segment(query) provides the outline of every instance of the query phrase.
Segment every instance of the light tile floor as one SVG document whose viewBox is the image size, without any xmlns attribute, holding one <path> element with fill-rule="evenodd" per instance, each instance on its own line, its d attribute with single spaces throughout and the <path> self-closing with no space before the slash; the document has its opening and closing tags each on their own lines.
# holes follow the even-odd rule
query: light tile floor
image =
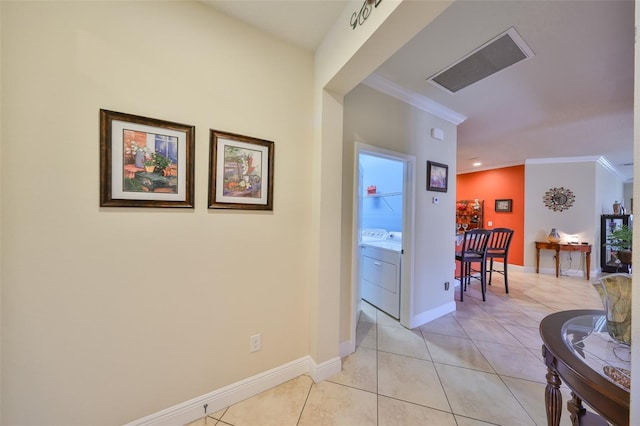
<svg viewBox="0 0 640 426">
<path fill-rule="evenodd" d="M 505 294 L 502 275 L 494 275 L 493 285 L 488 288 L 487 301 L 482 302 L 477 281 L 468 289 L 462 303 L 456 288 L 456 311 L 413 330 L 406 329 L 386 314 L 364 303 L 357 328 L 357 351 L 344 358 L 342 372 L 316 385 L 308 375 L 301 376 L 270 390 L 194 422 L 190 426 L 215 425 L 251 426 L 266 425 L 339 425 L 343 426 L 430 425 L 474 426 L 491 424 L 504 425 L 545 425 L 544 393 L 546 368 L 542 361 L 538 328 L 540 320 L 550 313 L 571 309 L 602 309 L 600 298 L 590 282 L 582 278 L 552 276 L 510 271 L 509 294 Z M 563 412 L 562 425 L 570 425 L 569 415 Z M 563 388 L 563 401 L 569 400 L 569 391 Z"/>
</svg>

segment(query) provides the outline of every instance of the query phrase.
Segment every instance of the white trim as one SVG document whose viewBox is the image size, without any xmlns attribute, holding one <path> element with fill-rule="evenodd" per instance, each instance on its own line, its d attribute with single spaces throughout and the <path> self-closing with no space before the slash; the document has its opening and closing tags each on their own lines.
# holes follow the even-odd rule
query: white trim
<svg viewBox="0 0 640 426">
<path fill-rule="evenodd" d="M 309 369 L 309 374 L 316 384 L 336 374 L 340 373 L 341 369 L 341 358 L 337 357 L 330 360 L 324 362 L 320 364 L 315 364 L 315 362 L 310 362 Z"/>
<path fill-rule="evenodd" d="M 204 405 L 208 404 L 207 413 L 213 413 L 270 389 L 304 374 L 309 373 L 314 381 L 319 382 L 341 371 L 341 358 L 336 358 L 317 365 L 310 356 L 306 356 L 280 366 L 224 387 L 206 394 L 126 424 L 125 426 L 143 426 L 180 425 L 189 423 L 204 416 Z"/>
<path fill-rule="evenodd" d="M 416 156 L 402 153 L 356 141 L 355 145 L 354 166 L 354 206 L 352 219 L 354 244 L 352 246 L 352 273 L 351 294 L 352 298 L 351 325 L 351 339 L 354 349 L 355 344 L 360 298 L 359 273 L 358 269 L 359 263 L 359 219 L 361 207 L 360 200 L 361 189 L 359 189 L 359 154 L 366 154 L 386 157 L 403 162 L 405 166 L 404 186 L 403 191 L 406 195 L 403 210 L 403 252 L 401 266 L 400 303 L 400 324 L 406 327 L 410 326 L 412 314 L 413 286 L 414 244 L 413 236 L 415 225 L 415 204 Z"/>
<path fill-rule="evenodd" d="M 561 272 L 560 279 L 564 276 L 574 276 L 579 277 L 586 278 L 584 269 L 580 269 L 576 270 L 572 269 L 572 270 Z M 520 271 L 527 273 L 536 274 L 536 270 L 535 266 L 519 266 L 509 265 L 510 271 L 512 268 L 520 268 Z M 550 268 L 539 268 L 539 275 L 555 275 L 555 267 Z M 597 266 L 594 270 L 593 267 L 590 271 L 590 278 L 597 277 L 602 273 L 601 269 Z"/>
<path fill-rule="evenodd" d="M 410 327 L 412 329 L 418 327 L 431 321 L 441 317 L 449 313 L 456 311 L 456 304 L 455 300 L 450 302 L 439 306 L 434 309 L 428 310 L 416 315 L 411 318 Z M 454 289 L 450 287 L 451 291 Z"/>
<path fill-rule="evenodd" d="M 624 182 L 628 180 L 623 174 L 604 157 L 599 157 L 597 161 L 598 165 L 599 164 L 608 171 L 620 179 Z"/>
<path fill-rule="evenodd" d="M 603 157 L 595 156 L 583 156 L 579 157 L 565 157 L 545 158 L 529 159 L 525 160 L 525 164 L 546 164 L 569 163 L 592 162 L 596 162 Z"/>
<path fill-rule="evenodd" d="M 417 108 L 423 111 L 430 113 L 455 125 L 459 125 L 467 119 L 467 117 L 427 97 L 408 90 L 402 87 L 396 83 L 377 74 L 373 73 L 363 81 L 363 84 L 373 89 L 388 95 Z"/>
<path fill-rule="evenodd" d="M 355 340 L 348 340 L 350 341 L 345 341 L 340 343 L 339 350 L 339 355 L 340 357 L 344 357 L 351 354 L 355 352 L 356 348 L 356 344 Z"/>
<path fill-rule="evenodd" d="M 578 269 L 562 270 L 561 268 L 558 279 L 564 276 L 578 277 L 582 278 L 586 278 L 586 275 L 584 269 Z M 556 270 L 555 272 L 555 267 L 548 268 L 544 268 L 540 267 L 539 270 L 539 274 L 544 275 L 551 275 L 555 276 Z M 591 271 L 590 272 L 590 277 L 595 276 L 594 272 L 597 274 L 597 271 Z M 532 271 L 535 273 L 535 270 Z"/>
<path fill-rule="evenodd" d="M 403 236 L 403 253 L 401 265 L 401 304 L 400 321 L 401 325 L 410 328 L 411 319 L 413 315 L 414 285 L 415 243 L 415 217 L 416 195 L 416 156 L 409 156 L 405 158 L 405 171 L 404 186 L 403 190 L 406 195 L 403 208 L 405 212 L 403 215 L 403 231 L 407 230 Z"/>
<path fill-rule="evenodd" d="M 569 163 L 592 162 L 600 164 L 601 166 L 624 182 L 628 180 L 623 173 L 613 165 L 603 156 L 584 156 L 582 157 L 572 157 L 550 158 L 529 159 L 525 160 L 525 165 L 534 164 L 548 164 Z"/>
</svg>

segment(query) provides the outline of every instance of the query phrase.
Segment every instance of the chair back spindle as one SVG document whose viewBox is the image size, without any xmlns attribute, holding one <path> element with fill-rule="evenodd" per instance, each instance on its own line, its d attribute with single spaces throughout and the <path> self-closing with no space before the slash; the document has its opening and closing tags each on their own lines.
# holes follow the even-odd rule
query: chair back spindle
<svg viewBox="0 0 640 426">
<path fill-rule="evenodd" d="M 491 285 L 493 272 L 504 274 L 505 290 L 508 294 L 508 254 L 514 231 L 508 228 L 494 228 L 486 250 L 486 259 L 490 264 L 488 268 L 489 277 L 488 281 L 488 285 Z M 503 267 L 502 271 L 498 270 L 494 270 L 494 259 L 502 259 Z"/>
<path fill-rule="evenodd" d="M 463 301 L 463 294 L 470 281 L 472 269 L 471 266 L 472 263 L 480 263 L 481 269 L 479 278 L 481 282 L 481 288 L 483 301 L 485 300 L 486 284 L 486 264 L 487 248 L 492 231 L 484 229 L 472 229 L 474 230 L 465 231 L 460 253 L 456 253 L 456 260 L 460 262 L 461 266 L 461 270 L 460 281 L 461 285 L 460 290 L 460 300 Z"/>
</svg>

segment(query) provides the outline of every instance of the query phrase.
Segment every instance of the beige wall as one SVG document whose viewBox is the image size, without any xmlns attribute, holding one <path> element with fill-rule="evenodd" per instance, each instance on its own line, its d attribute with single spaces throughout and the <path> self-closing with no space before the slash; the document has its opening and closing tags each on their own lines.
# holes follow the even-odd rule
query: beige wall
<svg viewBox="0 0 640 426">
<path fill-rule="evenodd" d="M 309 354 L 309 162 L 313 133 L 313 55 L 272 39 L 194 2 L 2 2 L 2 230 L 2 319 L 2 424 L 122 424 Z M 196 125 L 195 210 L 99 208 L 99 108 Z M 239 133 L 275 141 L 274 212 L 209 211 L 207 207 L 209 128 Z M 249 335 L 262 333 L 262 351 L 248 354 Z"/>
<path fill-rule="evenodd" d="M 445 8 L 450 2 L 384 2 L 367 30 L 347 31 L 351 39 L 330 37 L 315 58 L 194 2 L 4 2 L 2 7 L 2 86 L 11 88 L 2 97 L 3 146 L 2 179 L 2 229 L 11 229 L 2 239 L 2 422 L 8 424 L 114 424 L 134 420 L 309 354 L 319 363 L 337 358 L 340 321 L 340 199 L 342 140 L 342 96 Z M 102 108 L 196 125 L 196 206 L 195 210 L 102 209 L 98 207 L 98 110 Z M 209 128 L 275 140 L 275 205 L 273 213 L 206 210 Z M 261 353 L 248 354 L 248 337 L 256 332 L 264 336 Z M 360 8 L 358 0 L 346 6 Z"/>
<path fill-rule="evenodd" d="M 629 205 L 624 202 L 625 185 L 627 185 L 616 175 L 611 172 L 600 164 L 596 162 L 596 168 L 595 172 L 596 182 L 595 187 L 596 201 L 594 207 L 594 215 L 595 221 L 594 225 L 596 232 L 594 239 L 594 258 L 596 267 L 600 272 L 600 257 L 606 241 L 602 241 L 600 237 L 601 231 L 601 214 L 613 214 L 613 205 L 615 201 L 621 201 L 626 209 Z"/>
<path fill-rule="evenodd" d="M 535 241 L 544 241 L 552 228 L 557 228 L 563 240 L 568 235 L 579 234 L 581 241 L 589 242 L 592 246 L 591 263 L 592 273 L 599 269 L 600 255 L 600 215 L 608 205 L 610 210 L 614 200 L 622 198 L 623 181 L 594 160 L 585 157 L 584 160 L 577 158 L 573 161 L 561 162 L 527 163 L 525 170 L 525 204 L 526 208 L 525 227 L 524 264 L 528 270 L 535 270 L 536 258 Z M 555 187 L 564 187 L 572 190 L 575 196 L 575 201 L 572 207 L 563 211 L 552 211 L 543 204 L 543 197 L 546 191 Z M 581 275 L 585 265 L 574 259 L 569 263 L 569 254 L 561 253 L 561 269 L 568 269 L 569 274 Z M 555 270 L 555 264 L 550 251 L 541 251 L 540 260 L 540 271 L 548 273 Z"/>
<path fill-rule="evenodd" d="M 345 224 L 342 220 L 342 187 L 345 181 L 351 182 L 352 176 L 345 176 L 338 165 L 342 163 L 342 134 L 343 96 L 347 93 L 450 5 L 452 1 L 422 2 L 398 0 L 381 2 L 371 13 L 365 23 L 354 29 L 346 25 L 354 11 L 358 11 L 363 6 L 360 0 L 351 0 L 315 53 L 315 79 L 314 86 L 316 122 L 313 157 L 311 236 L 312 241 L 311 272 L 311 356 L 320 363 L 338 355 L 338 340 L 343 342 L 343 333 L 338 331 L 348 329 L 353 316 L 344 316 L 344 297 L 348 296 L 343 283 L 345 259 L 350 259 L 351 254 L 342 243 L 341 230 L 345 230 Z M 350 219 L 346 226 L 351 227 Z"/>
<path fill-rule="evenodd" d="M 353 236 L 354 164 L 355 142 L 365 143 L 416 157 L 415 208 L 415 228 L 413 234 L 402 232 L 407 240 L 413 239 L 414 248 L 408 247 L 402 262 L 410 261 L 409 253 L 413 250 L 414 261 L 409 268 L 413 276 L 412 299 L 410 309 L 412 326 L 419 325 L 420 319 L 454 301 L 453 291 L 455 239 L 455 183 L 457 131 L 455 125 L 360 84 L 345 97 L 343 169 L 343 235 Z M 429 160 L 449 165 L 448 193 L 426 192 L 426 163 Z M 343 288 L 351 288 L 350 276 L 345 270 L 354 261 L 345 257 L 343 261 Z M 431 138 L 430 133 L 432 127 L 443 129 L 445 136 L 444 142 Z M 352 253 L 352 239 L 343 238 L 343 253 Z M 451 283 L 449 291 L 443 290 L 445 280 Z M 432 202 L 433 196 L 439 196 L 439 205 Z M 347 311 L 346 301 L 343 301 L 343 316 Z M 347 330 L 343 327 L 343 340 Z"/>
<path fill-rule="evenodd" d="M 311 353 L 320 362 L 337 354 L 339 327 L 341 340 L 348 333 L 345 282 L 338 266 L 349 267 L 350 247 L 341 243 L 339 229 L 350 229 L 351 218 L 343 216 L 341 185 L 351 188 L 352 171 L 335 169 L 356 139 L 417 155 L 417 210 L 426 219 L 453 218 L 454 186 L 436 207 L 423 187 L 426 159 L 445 162 L 455 171 L 455 155 L 422 140 L 433 118 L 362 87 L 359 97 L 380 100 L 379 111 L 398 108 L 398 119 L 409 120 L 413 135 L 398 136 L 407 131 L 399 122 L 369 129 L 355 124 L 342 148 L 342 96 L 450 3 L 446 2 L 383 2 L 369 22 L 374 28 L 336 32 L 357 36 L 354 44 L 339 37 L 328 40 L 314 62 L 312 55 L 284 44 L 194 2 L 1 2 L 0 9 L 2 47 L 0 120 L 2 124 L 0 170 L 1 285 L 1 424 L 121 424 L 166 408 Z M 102 108 L 196 125 L 196 208 L 192 210 L 150 209 L 102 209 L 98 207 L 98 110 Z M 273 212 L 214 211 L 206 209 L 210 128 L 275 140 L 275 199 Z M 417 315 L 452 299 L 452 292 L 442 292 L 441 282 L 453 274 L 446 264 L 439 269 L 426 262 L 415 268 L 419 279 L 413 312 Z M 417 228 L 416 257 L 434 260 L 444 248 L 429 241 L 447 241 L 454 226 L 436 229 L 427 222 Z M 248 354 L 248 336 L 262 333 L 262 352 Z M 335 95 L 321 90 L 327 85 L 337 91 Z"/>
</svg>

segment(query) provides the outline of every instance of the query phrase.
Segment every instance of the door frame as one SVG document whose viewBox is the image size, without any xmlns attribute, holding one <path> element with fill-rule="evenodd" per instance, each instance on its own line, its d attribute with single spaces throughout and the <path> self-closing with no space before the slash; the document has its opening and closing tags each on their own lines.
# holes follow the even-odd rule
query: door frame
<svg viewBox="0 0 640 426">
<path fill-rule="evenodd" d="M 353 206 L 354 204 L 352 223 L 353 235 L 351 240 L 355 242 L 352 246 L 352 274 L 351 293 L 352 297 L 351 318 L 351 332 L 352 352 L 355 351 L 356 329 L 361 305 L 359 252 L 360 238 L 360 221 L 362 206 L 361 199 L 364 190 L 361 186 L 359 156 L 363 154 L 387 158 L 403 162 L 404 166 L 403 187 L 403 219 L 402 240 L 403 252 L 401 264 L 400 301 L 400 323 L 408 329 L 412 316 L 413 283 L 414 245 L 415 215 L 415 181 L 416 157 L 414 156 L 355 141 L 353 188 Z"/>
</svg>

